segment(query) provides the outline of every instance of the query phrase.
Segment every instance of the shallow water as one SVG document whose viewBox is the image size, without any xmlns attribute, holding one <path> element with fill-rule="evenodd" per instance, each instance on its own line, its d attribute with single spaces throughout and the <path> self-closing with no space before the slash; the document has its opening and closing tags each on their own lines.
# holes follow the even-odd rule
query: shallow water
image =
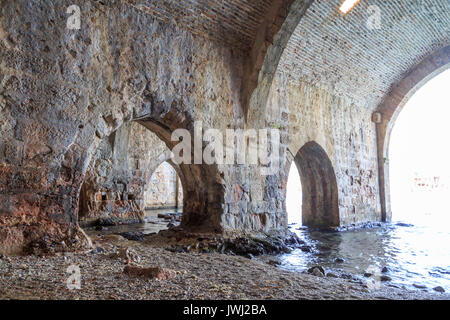
<svg viewBox="0 0 450 320">
<path fill-rule="evenodd" d="M 333 271 L 338 274 L 347 273 L 363 276 L 367 272 L 374 274 L 375 276 L 386 275 L 392 279 L 389 283 L 410 289 L 414 288 L 413 284 L 426 286 L 429 290 L 439 285 L 449 293 L 450 289 L 450 235 L 447 225 L 427 225 L 417 226 L 393 222 L 378 228 L 341 232 L 322 232 L 303 230 L 298 230 L 298 225 L 290 225 L 291 230 L 296 232 L 307 244 L 312 247 L 312 252 L 304 252 L 298 249 L 289 254 L 284 254 L 277 257 L 283 269 L 303 272 L 314 265 L 321 265 L 328 271 Z M 388 273 L 380 273 L 383 267 L 388 267 Z M 336 262 L 336 259 L 343 259 L 343 262 Z"/>
<path fill-rule="evenodd" d="M 320 265 L 325 268 L 326 272 L 332 272 L 336 274 L 351 274 L 363 279 L 366 272 L 372 273 L 376 277 L 382 275 L 388 275 L 392 280 L 385 283 L 416 290 L 413 284 L 426 286 L 430 290 L 437 286 L 443 287 L 446 292 L 450 292 L 450 234 L 447 223 L 437 223 L 435 219 L 427 219 L 425 214 L 421 220 L 417 220 L 415 225 L 399 221 L 385 224 L 378 228 L 339 232 L 328 232 L 310 231 L 297 224 L 290 224 L 290 230 L 295 232 L 312 250 L 307 252 L 297 249 L 288 254 L 261 257 L 260 260 L 278 260 L 280 268 L 296 272 L 304 272 L 312 266 Z M 152 210 L 147 212 L 146 223 L 107 227 L 107 230 L 97 231 L 92 228 L 87 230 L 88 234 L 115 234 L 123 232 L 136 232 L 145 234 L 156 233 L 167 228 L 168 221 L 157 217 L 158 213 L 171 213 L 175 210 Z M 388 267 L 388 273 L 380 273 L 383 267 Z M 343 262 L 335 261 L 342 258 Z M 434 221 L 434 224 L 428 223 L 430 221 Z"/>
<path fill-rule="evenodd" d="M 100 231 L 95 229 L 94 227 L 86 228 L 85 230 L 88 235 L 111 234 L 116 234 L 124 232 L 132 232 L 141 233 L 145 235 L 154 233 L 158 233 L 159 231 L 168 229 L 169 220 L 158 218 L 158 214 L 175 213 L 182 213 L 174 209 L 155 209 L 153 210 L 146 210 L 145 223 L 127 224 L 120 225 L 114 226 L 109 226 Z M 175 222 L 173 223 L 176 225 L 179 223 Z"/>
</svg>

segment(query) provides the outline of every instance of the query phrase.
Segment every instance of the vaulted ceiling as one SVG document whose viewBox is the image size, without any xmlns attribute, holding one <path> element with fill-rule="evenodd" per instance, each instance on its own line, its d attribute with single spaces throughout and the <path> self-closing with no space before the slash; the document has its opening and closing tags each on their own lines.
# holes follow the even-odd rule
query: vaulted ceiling
<svg viewBox="0 0 450 320">
<path fill-rule="evenodd" d="M 280 60 L 278 72 L 283 73 L 292 81 L 305 81 L 331 90 L 336 94 L 349 96 L 362 100 L 369 108 L 375 108 L 389 91 L 391 86 L 401 79 L 405 73 L 434 51 L 450 44 L 450 0 L 363 0 L 349 13 L 344 16 L 338 10 L 343 0 L 316 0 L 312 4 L 296 28 Z M 378 6 L 380 15 L 380 29 L 369 29 L 367 23 L 374 15 L 376 7 L 369 8 L 369 6 Z"/>
<path fill-rule="evenodd" d="M 277 72 L 284 75 L 292 82 L 304 81 L 331 90 L 337 95 L 345 95 L 361 100 L 370 108 L 375 108 L 394 84 L 423 59 L 434 51 L 450 45 L 450 0 L 361 0 L 352 11 L 345 15 L 339 13 L 339 8 L 344 0 L 314 0 L 296 26 L 287 44 L 275 44 L 285 48 L 278 65 Z M 286 7 L 297 7 L 292 2 L 309 4 L 312 0 L 122 0 L 133 6 L 150 14 L 163 21 L 174 23 L 196 35 L 239 49 L 246 53 L 251 51 L 264 20 L 276 2 L 283 2 Z M 380 16 L 380 29 L 371 29 L 366 24 L 379 8 Z M 268 59 L 276 65 L 278 59 Z M 258 72 L 261 66 L 256 66 Z M 274 39 L 265 39 L 270 42 Z"/>
<path fill-rule="evenodd" d="M 173 22 L 194 34 L 208 38 L 245 51 L 250 50 L 259 27 L 263 21 L 266 14 L 270 8 L 273 0 L 156 0 L 126 0 L 126 2 L 152 15 L 161 20 L 169 22 Z"/>
</svg>

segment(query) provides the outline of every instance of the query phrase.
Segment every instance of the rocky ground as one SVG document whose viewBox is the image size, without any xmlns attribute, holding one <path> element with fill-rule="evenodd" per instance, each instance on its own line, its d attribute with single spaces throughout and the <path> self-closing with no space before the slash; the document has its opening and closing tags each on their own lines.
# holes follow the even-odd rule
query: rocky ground
<svg viewBox="0 0 450 320">
<path fill-rule="evenodd" d="M 93 238 L 96 249 L 82 253 L 60 253 L 56 255 L 44 257 L 31 256 L 23 257 L 1 257 L 0 262 L 0 299 L 229 299 L 450 299 L 450 294 L 425 292 L 420 290 L 410 291 L 390 287 L 384 284 L 377 290 L 363 282 L 314 275 L 289 272 L 255 259 L 217 253 L 173 252 L 154 244 L 147 242 L 130 241 L 116 235 L 104 235 Z M 124 271 L 125 266 L 139 265 L 147 267 L 160 267 L 172 270 L 168 279 L 160 280 L 143 275 L 137 276 Z M 70 265 L 79 266 L 81 277 L 81 289 L 68 290 L 67 281 L 70 275 L 67 270 Z M 128 254 L 123 254 L 128 247 Z"/>
</svg>

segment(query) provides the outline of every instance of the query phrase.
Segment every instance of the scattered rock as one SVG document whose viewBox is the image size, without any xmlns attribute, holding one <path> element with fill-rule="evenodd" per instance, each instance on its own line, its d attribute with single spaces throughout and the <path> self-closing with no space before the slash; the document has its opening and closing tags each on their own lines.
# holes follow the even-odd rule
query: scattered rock
<svg viewBox="0 0 450 320">
<path fill-rule="evenodd" d="M 326 275 L 327 277 L 334 278 L 339 278 L 339 276 L 334 273 L 330 272 L 329 271 Z"/>
<path fill-rule="evenodd" d="M 116 258 L 125 259 L 127 263 L 133 262 L 137 264 L 138 264 L 141 262 L 141 258 L 137 252 L 132 249 L 127 247 L 128 248 L 119 248 L 117 252 L 111 255 L 112 258 Z"/>
<path fill-rule="evenodd" d="M 95 221 L 96 227 L 113 226 L 117 225 L 117 221 L 115 219 L 111 218 L 100 218 Z"/>
<path fill-rule="evenodd" d="M 392 279 L 392 278 L 386 275 L 381 275 L 380 277 L 380 281 L 384 282 L 391 281 Z"/>
<path fill-rule="evenodd" d="M 101 247 L 97 247 L 89 252 L 92 254 L 96 254 L 103 253 L 105 252 L 105 249 Z"/>
<path fill-rule="evenodd" d="M 107 227 L 121 225 L 125 225 L 145 222 L 144 218 L 138 217 L 131 218 L 131 217 L 126 218 L 114 217 L 100 217 L 94 221 L 88 222 L 90 223 L 85 222 L 82 224 L 86 226 L 103 227 Z"/>
<path fill-rule="evenodd" d="M 298 248 L 302 242 L 295 234 L 291 233 L 286 235 L 286 233 L 278 234 L 259 233 L 251 236 L 235 238 L 225 238 L 214 236 L 192 238 L 187 244 L 185 240 L 183 244 L 174 244 L 166 250 L 173 252 L 196 252 L 200 253 L 209 252 L 217 252 L 224 254 L 236 255 L 248 257 L 250 253 L 253 257 L 264 255 L 273 255 L 285 253 L 290 253 L 294 248 Z M 158 234 L 159 237 L 165 237 L 172 240 L 176 239 L 178 241 L 182 234 L 176 228 L 160 231 Z"/>
<path fill-rule="evenodd" d="M 414 287 L 420 289 L 426 289 L 427 287 L 425 285 L 413 284 Z"/>
<path fill-rule="evenodd" d="M 148 237 L 153 236 L 157 234 L 156 232 L 153 232 L 149 233 L 143 234 L 144 237 Z"/>
<path fill-rule="evenodd" d="M 407 227 L 414 227 L 412 226 L 414 225 L 410 224 L 400 222 L 395 224 L 398 226 Z"/>
<path fill-rule="evenodd" d="M 270 260 L 266 262 L 268 263 L 267 264 L 274 266 L 278 266 L 282 264 L 278 261 L 274 260 Z"/>
<path fill-rule="evenodd" d="M 103 238 L 104 240 L 109 241 L 124 241 L 125 239 L 125 238 L 119 235 L 115 234 L 112 234 L 108 235 L 104 235 Z"/>
<path fill-rule="evenodd" d="M 383 273 L 387 273 L 389 271 L 387 267 L 383 267 L 381 271 Z"/>
<path fill-rule="evenodd" d="M 325 270 L 320 266 L 316 266 L 309 268 L 307 272 L 310 274 L 320 277 L 325 277 Z"/>
<path fill-rule="evenodd" d="M 352 224 L 347 226 L 333 227 L 323 229 L 319 228 L 318 230 L 337 232 L 347 231 L 351 231 L 365 229 L 369 229 L 378 228 L 382 226 L 382 223 L 378 222 L 366 222 L 364 223 L 359 223 L 355 224 L 355 223 Z"/>
<path fill-rule="evenodd" d="M 143 241 L 143 235 L 142 233 L 132 232 L 125 232 L 118 234 L 128 240 L 135 241 Z"/>
<path fill-rule="evenodd" d="M 312 251 L 310 246 L 304 245 L 300 247 L 301 251 L 306 252 L 310 252 Z"/>
<path fill-rule="evenodd" d="M 319 277 L 323 277 L 325 276 L 324 273 L 323 273 L 318 269 L 317 268 L 313 270 L 312 274 L 315 276 Z"/>
<path fill-rule="evenodd" d="M 440 286 L 436 286 L 438 287 L 434 287 L 433 290 L 438 292 L 443 293 L 445 292 L 445 289 Z"/>
<path fill-rule="evenodd" d="M 128 275 L 135 276 L 140 276 L 150 278 L 150 279 L 167 280 L 174 278 L 176 275 L 178 273 L 174 270 L 158 267 L 152 267 L 146 268 L 138 266 L 126 265 L 123 272 Z"/>
<path fill-rule="evenodd" d="M 187 246 L 184 248 L 180 246 L 171 246 L 173 247 L 165 248 L 165 250 L 170 252 L 177 253 L 190 252 L 191 248 L 191 246 Z"/>
<path fill-rule="evenodd" d="M 346 261 L 344 259 L 340 258 L 336 258 L 335 261 L 335 263 L 343 263 Z"/>
<path fill-rule="evenodd" d="M 364 272 L 364 277 L 370 277 L 374 274 L 367 272 L 365 274 Z"/>
</svg>

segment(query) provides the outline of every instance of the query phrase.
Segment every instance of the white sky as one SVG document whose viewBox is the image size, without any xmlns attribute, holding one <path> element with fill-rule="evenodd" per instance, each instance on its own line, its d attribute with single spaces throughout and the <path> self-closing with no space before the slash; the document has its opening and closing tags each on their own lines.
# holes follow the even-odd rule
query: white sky
<svg viewBox="0 0 450 320">
<path fill-rule="evenodd" d="M 421 192 L 413 191 L 411 186 L 414 176 L 439 176 L 450 181 L 450 70 L 447 70 L 429 81 L 412 96 L 399 115 L 392 132 L 389 152 L 390 168 L 391 198 L 393 217 L 404 220 L 414 218 L 412 215 L 449 213 L 450 206 L 448 203 L 449 189 L 436 192 Z"/>
<path fill-rule="evenodd" d="M 300 177 L 296 166 L 294 162 L 292 162 L 288 178 L 287 189 L 286 207 L 288 214 L 288 223 L 294 223 L 301 224 L 301 218 L 302 210 L 301 212 L 302 202 L 302 193 Z"/>
</svg>

